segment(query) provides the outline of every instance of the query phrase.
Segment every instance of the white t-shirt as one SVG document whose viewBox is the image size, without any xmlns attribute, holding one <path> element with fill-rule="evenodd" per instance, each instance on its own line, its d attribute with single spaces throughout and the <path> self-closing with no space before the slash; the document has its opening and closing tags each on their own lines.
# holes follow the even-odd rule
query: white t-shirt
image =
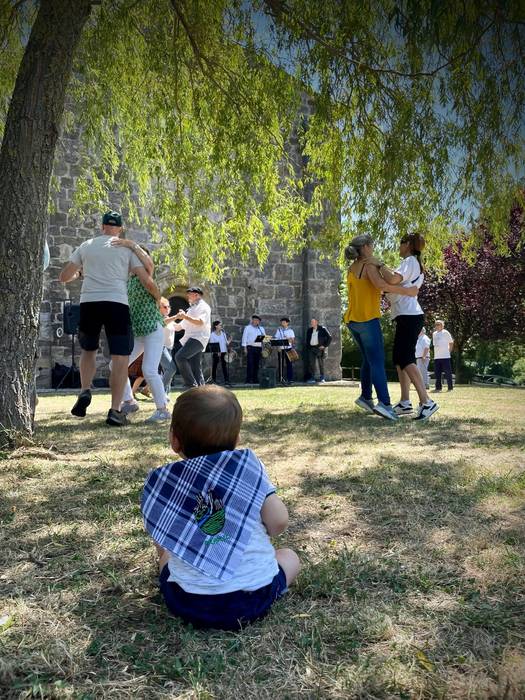
<svg viewBox="0 0 525 700">
<path fill-rule="evenodd" d="M 226 334 L 223 330 L 220 334 L 213 331 L 210 336 L 209 341 L 211 343 L 219 343 L 220 348 L 220 352 L 227 352 L 227 339 Z"/>
<path fill-rule="evenodd" d="M 263 524 L 260 520 L 253 529 L 252 534 L 243 554 L 238 568 L 235 574 L 231 579 L 224 581 L 207 576 L 195 568 L 176 557 L 171 555 L 168 562 L 169 572 L 168 580 L 176 582 L 185 592 L 205 595 L 221 594 L 240 590 L 253 591 L 269 584 L 278 572 L 278 566 L 274 548 Z"/>
<path fill-rule="evenodd" d="M 429 337 L 426 334 L 418 336 L 415 352 L 416 358 L 422 358 L 425 349 L 430 347 L 431 342 Z"/>
<path fill-rule="evenodd" d="M 80 303 L 89 302 L 110 301 L 128 305 L 127 282 L 131 269 L 144 266 L 132 250 L 123 246 L 112 246 L 111 242 L 116 237 L 106 235 L 102 235 L 83 242 L 71 255 L 70 262 L 81 266 L 83 279 L 80 299 Z"/>
<path fill-rule="evenodd" d="M 167 324 L 165 324 L 163 329 L 164 333 L 164 346 L 169 349 L 172 349 L 174 344 L 174 338 L 176 329 L 176 325 L 174 321 L 172 321 Z"/>
<path fill-rule="evenodd" d="M 317 346 L 319 345 L 318 334 L 318 330 L 317 328 L 312 330 L 311 338 L 310 342 L 310 346 Z"/>
<path fill-rule="evenodd" d="M 446 359 L 451 357 L 449 347 L 449 343 L 453 343 L 453 339 L 450 333 L 445 329 L 433 332 L 432 341 L 434 348 L 434 359 Z"/>
<path fill-rule="evenodd" d="M 274 338 L 280 340 L 296 338 L 294 332 L 291 328 L 284 328 L 281 326 L 275 331 Z M 293 346 L 289 343 L 288 345 L 283 346 L 285 350 L 289 349 Z"/>
<path fill-rule="evenodd" d="M 180 328 L 185 330 L 185 333 L 180 340 L 181 345 L 185 345 L 191 337 L 198 340 L 205 349 L 209 339 L 211 330 L 211 310 L 209 305 L 201 298 L 188 308 L 185 313 L 192 318 L 202 320 L 203 324 L 198 325 L 194 324 L 189 321 L 183 320 L 179 323 Z"/>
<path fill-rule="evenodd" d="M 248 346 L 259 347 L 263 346 L 261 342 L 255 342 L 255 338 L 261 335 L 265 335 L 265 329 L 261 325 L 257 326 L 253 326 L 251 323 L 244 328 L 241 344 L 244 347 Z"/>
<path fill-rule="evenodd" d="M 391 305 L 390 313 L 392 319 L 402 315 L 422 315 L 423 311 L 418 301 L 417 297 L 412 297 L 389 293 L 387 295 Z M 415 256 L 409 256 L 404 259 L 396 270 L 404 279 L 399 285 L 406 288 L 415 286 L 419 289 L 423 283 L 424 279 L 424 275 L 420 272 L 419 262 Z"/>
</svg>

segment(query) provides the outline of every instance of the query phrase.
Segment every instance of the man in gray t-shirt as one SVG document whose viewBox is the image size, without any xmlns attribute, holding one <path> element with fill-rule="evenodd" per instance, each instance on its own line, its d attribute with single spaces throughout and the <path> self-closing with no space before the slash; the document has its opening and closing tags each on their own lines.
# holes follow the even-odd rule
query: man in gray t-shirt
<svg viewBox="0 0 525 700">
<path fill-rule="evenodd" d="M 158 288 L 146 271 L 140 258 L 142 254 L 137 244 L 131 248 L 112 244 L 122 233 L 122 216 L 117 212 L 108 212 L 103 216 L 102 235 L 83 242 L 72 254 L 60 275 L 60 281 L 66 283 L 75 279 L 81 274 L 83 279 L 80 302 L 79 339 L 81 350 L 80 365 L 81 391 L 70 413 L 78 417 L 84 417 L 91 400 L 91 386 L 96 370 L 96 358 L 101 330 L 104 326 L 112 361 L 111 378 L 111 391 L 112 403 L 106 422 L 110 425 L 124 425 L 128 422 L 120 409 L 124 387 L 127 380 L 128 359 L 133 346 L 133 337 L 128 304 L 127 283 L 130 273 L 135 274 L 154 297 L 160 296 Z"/>
</svg>

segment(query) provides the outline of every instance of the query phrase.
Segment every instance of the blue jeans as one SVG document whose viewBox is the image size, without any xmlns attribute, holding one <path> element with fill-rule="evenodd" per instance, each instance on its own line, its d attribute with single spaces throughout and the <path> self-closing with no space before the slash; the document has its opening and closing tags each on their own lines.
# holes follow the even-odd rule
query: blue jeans
<svg viewBox="0 0 525 700">
<path fill-rule="evenodd" d="M 391 403 L 387 385 L 385 366 L 384 348 L 383 337 L 379 319 L 376 318 L 365 322 L 349 322 L 347 326 L 359 347 L 362 356 L 361 377 L 361 398 L 368 400 L 372 399 L 372 384 L 374 387 L 379 401 L 386 405 Z"/>
<path fill-rule="evenodd" d="M 172 379 L 178 369 L 175 361 L 172 356 L 171 350 L 164 346 L 160 364 L 162 368 L 164 373 L 162 378 L 164 386 L 166 392 L 170 391 Z"/>
</svg>

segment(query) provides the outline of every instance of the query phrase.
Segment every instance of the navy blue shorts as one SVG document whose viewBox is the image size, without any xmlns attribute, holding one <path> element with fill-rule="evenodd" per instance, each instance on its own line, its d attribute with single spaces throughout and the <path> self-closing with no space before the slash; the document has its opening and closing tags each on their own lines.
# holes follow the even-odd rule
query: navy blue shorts
<svg viewBox="0 0 525 700">
<path fill-rule="evenodd" d="M 263 617 L 267 614 L 272 604 L 287 591 L 286 576 L 284 571 L 279 565 L 279 570 L 270 584 L 254 591 L 236 591 L 229 593 L 213 595 L 204 595 L 185 592 L 177 583 L 168 581 L 169 569 L 166 563 L 161 572 L 159 578 L 160 588 L 167 606 L 171 613 L 198 628 L 211 628 L 229 630 L 237 630 L 247 624 Z"/>
</svg>

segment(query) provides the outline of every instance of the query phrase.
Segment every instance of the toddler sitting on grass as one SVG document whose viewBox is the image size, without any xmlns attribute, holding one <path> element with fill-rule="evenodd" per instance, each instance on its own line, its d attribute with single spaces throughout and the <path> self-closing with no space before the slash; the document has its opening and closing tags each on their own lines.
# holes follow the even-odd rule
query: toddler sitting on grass
<svg viewBox="0 0 525 700">
<path fill-rule="evenodd" d="M 269 479 L 262 463 L 250 449 L 236 449 L 242 420 L 242 410 L 235 395 L 222 387 L 212 385 L 192 388 L 179 396 L 174 406 L 170 432 L 171 446 L 183 459 L 154 469 L 145 482 L 141 506 L 146 529 L 154 541 L 159 555 L 160 588 L 170 612 L 196 627 L 237 629 L 264 616 L 274 602 L 285 593 L 298 574 L 300 563 L 297 554 L 290 549 L 274 549 L 269 538 L 283 533 L 288 523 L 288 512 Z"/>
</svg>

